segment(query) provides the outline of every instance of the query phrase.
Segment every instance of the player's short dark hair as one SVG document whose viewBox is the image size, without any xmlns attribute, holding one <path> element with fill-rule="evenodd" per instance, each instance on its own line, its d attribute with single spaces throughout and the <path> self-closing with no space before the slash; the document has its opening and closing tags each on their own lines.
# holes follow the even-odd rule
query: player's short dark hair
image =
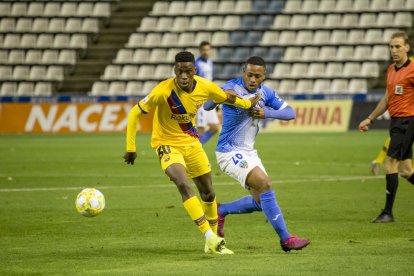
<svg viewBox="0 0 414 276">
<path fill-rule="evenodd" d="M 195 64 L 195 60 L 194 56 L 191 52 L 187 51 L 182 51 L 178 53 L 177 53 L 175 57 L 175 61 L 176 63 L 181 62 L 193 62 L 191 63 Z"/>
<path fill-rule="evenodd" d="M 263 58 L 262 58 L 258 56 L 253 56 L 249 58 L 248 58 L 245 64 L 246 67 L 247 65 L 248 64 L 257 65 L 259 66 L 263 66 L 265 70 L 266 68 L 266 64 Z"/>
<path fill-rule="evenodd" d="M 200 49 L 205 46 L 211 46 L 211 43 L 207 41 L 202 41 L 199 45 L 199 49 Z"/>
</svg>

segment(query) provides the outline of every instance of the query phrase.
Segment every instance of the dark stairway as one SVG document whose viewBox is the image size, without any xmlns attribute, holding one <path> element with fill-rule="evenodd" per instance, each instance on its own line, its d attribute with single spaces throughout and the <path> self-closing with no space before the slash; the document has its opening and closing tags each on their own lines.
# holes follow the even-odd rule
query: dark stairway
<svg viewBox="0 0 414 276">
<path fill-rule="evenodd" d="M 152 7 L 156 0 L 122 0 L 116 10 L 112 12 L 109 27 L 101 27 L 97 42 L 90 42 L 86 54 L 83 58 L 79 58 L 73 73 L 66 76 L 59 92 L 68 93 L 84 93 L 90 91 L 94 81 L 98 80 L 103 73 L 106 65 L 111 64 L 119 49 L 123 47 L 128 40 L 131 33 L 135 32 L 136 28 L 140 25 L 141 20 L 152 10 Z"/>
</svg>

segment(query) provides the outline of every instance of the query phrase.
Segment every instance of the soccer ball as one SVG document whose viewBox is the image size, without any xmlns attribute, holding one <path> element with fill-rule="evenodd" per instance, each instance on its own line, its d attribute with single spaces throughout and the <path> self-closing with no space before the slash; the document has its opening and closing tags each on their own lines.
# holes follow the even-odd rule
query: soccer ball
<svg viewBox="0 0 414 276">
<path fill-rule="evenodd" d="M 81 191 L 78 195 L 76 201 L 76 208 L 77 212 L 87 217 L 93 217 L 98 215 L 104 210 L 105 206 L 105 199 L 103 195 L 99 190 L 92 188 L 86 188 Z"/>
</svg>

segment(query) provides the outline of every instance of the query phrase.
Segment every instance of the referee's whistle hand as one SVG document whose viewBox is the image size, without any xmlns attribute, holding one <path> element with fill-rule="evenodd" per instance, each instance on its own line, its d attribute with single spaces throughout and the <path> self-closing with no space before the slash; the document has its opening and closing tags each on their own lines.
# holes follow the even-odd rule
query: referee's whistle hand
<svg viewBox="0 0 414 276">
<path fill-rule="evenodd" d="M 135 160 L 137 157 L 137 156 L 136 152 L 126 152 L 123 157 L 124 161 L 128 164 L 129 164 L 133 165 Z"/>
</svg>

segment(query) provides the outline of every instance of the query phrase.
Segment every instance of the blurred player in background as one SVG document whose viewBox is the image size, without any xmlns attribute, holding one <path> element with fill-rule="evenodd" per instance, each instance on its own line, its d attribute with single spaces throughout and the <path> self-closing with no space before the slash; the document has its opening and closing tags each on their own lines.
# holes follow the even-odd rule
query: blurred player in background
<svg viewBox="0 0 414 276">
<path fill-rule="evenodd" d="M 242 98 L 247 99 L 256 95 L 261 95 L 261 101 L 250 111 L 227 105 L 222 105 L 223 117 L 223 124 L 216 150 L 217 161 L 221 169 L 240 183 L 242 187 L 248 189 L 251 195 L 239 199 L 225 204 L 219 204 L 218 210 L 219 216 L 219 225 L 218 234 L 223 237 L 225 216 L 229 214 L 235 214 L 250 213 L 256 211 L 263 211 L 266 217 L 279 236 L 282 249 L 286 251 L 302 249 L 308 245 L 310 241 L 290 235 L 272 189 L 272 183 L 254 147 L 255 139 L 259 129 L 258 124 L 260 119 L 272 118 L 282 120 L 290 120 L 295 118 L 295 111 L 271 89 L 262 83 L 265 78 L 266 68 L 264 60 L 259 57 L 255 56 L 248 59 L 243 70 L 243 77 L 230 80 L 222 86 L 222 90 L 234 92 Z M 206 109 L 214 108 L 214 103 L 208 101 L 205 105 Z"/>
<path fill-rule="evenodd" d="M 132 165 L 137 156 L 135 143 L 138 119 L 142 114 L 146 114 L 155 108 L 151 145 L 159 157 L 161 166 L 166 174 L 176 185 L 181 195 L 184 207 L 201 232 L 205 235 L 206 240 L 205 253 L 233 254 L 232 250 L 226 249 L 224 239 L 217 236 L 217 206 L 212 183 L 210 164 L 201 144 L 195 127 L 195 116 L 198 108 L 209 99 L 219 102 L 226 102 L 242 108 L 248 109 L 259 101 L 259 97 L 248 100 L 240 99 L 234 95 L 226 94 L 216 85 L 210 81 L 194 75 L 196 71 L 194 56 L 189 52 L 183 51 L 176 54 L 174 70 L 176 77 L 161 82 L 152 90 L 150 94 L 133 107 L 128 116 L 125 162 Z M 202 200 L 201 202 L 194 194 L 188 177 L 192 178 L 198 189 Z"/>
<path fill-rule="evenodd" d="M 198 110 L 196 118 L 196 123 L 198 131 L 200 134 L 200 141 L 203 145 L 205 143 L 213 136 L 219 131 L 219 119 L 216 108 L 207 112 L 203 107 Z M 202 41 L 199 46 L 199 50 L 200 56 L 195 60 L 196 68 L 196 74 L 201 77 L 205 78 L 211 81 L 213 80 L 213 63 L 210 58 L 212 49 L 211 48 L 211 44 L 207 41 Z M 208 130 L 205 129 L 208 125 Z"/>
<path fill-rule="evenodd" d="M 414 140 L 414 62 L 408 58 L 408 53 L 410 49 L 410 44 L 407 34 L 403 32 L 396 32 L 391 37 L 389 46 L 391 55 L 394 63 L 390 65 L 387 71 L 387 81 L 386 92 L 384 96 L 377 106 L 367 118 L 360 123 L 359 130 L 364 132 L 368 130 L 370 124 L 387 110 L 391 116 L 390 131 L 390 142 L 384 162 L 384 168 L 386 175 L 386 202 L 383 211 L 372 222 L 376 223 L 393 222 L 394 218 L 392 210 L 399 182 L 399 174 L 414 185 L 414 173 L 412 165 L 412 147 Z"/>
</svg>

